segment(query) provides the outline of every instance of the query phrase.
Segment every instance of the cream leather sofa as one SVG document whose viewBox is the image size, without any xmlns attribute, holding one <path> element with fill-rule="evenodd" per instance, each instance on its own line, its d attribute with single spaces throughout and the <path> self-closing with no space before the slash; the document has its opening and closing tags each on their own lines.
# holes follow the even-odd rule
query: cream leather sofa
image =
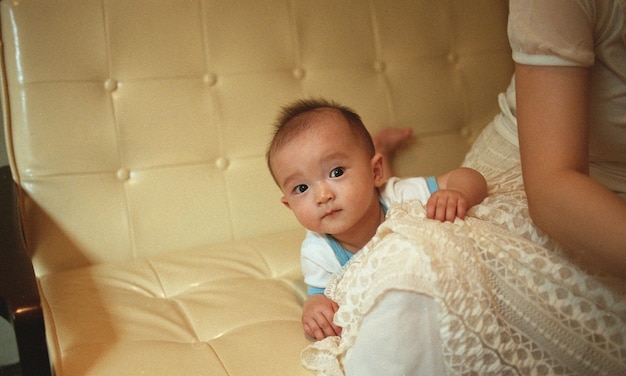
<svg viewBox="0 0 626 376">
<path fill-rule="evenodd" d="M 56 375 L 305 375 L 298 354 L 309 342 L 301 329 L 300 318 L 305 291 L 299 266 L 299 244 L 304 233 L 288 210 L 279 203 L 280 194 L 266 169 L 264 155 L 274 118 L 281 106 L 297 98 L 324 96 L 357 109 L 373 133 L 387 126 L 414 128 L 415 141 L 397 156 L 395 169 L 401 175 L 435 174 L 459 165 L 472 140 L 497 112 L 497 93 L 505 88 L 513 71 L 506 34 L 507 0 L 261 0 L 1 0 L 2 105 L 10 168 L 1 169 L 2 212 L 0 312 L 15 326 L 23 374 L 45 375 L 50 361 Z"/>
</svg>

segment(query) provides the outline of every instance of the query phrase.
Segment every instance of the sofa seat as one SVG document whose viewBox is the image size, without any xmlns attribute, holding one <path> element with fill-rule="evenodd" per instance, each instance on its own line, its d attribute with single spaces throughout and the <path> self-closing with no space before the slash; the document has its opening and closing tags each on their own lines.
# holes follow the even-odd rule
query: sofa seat
<svg viewBox="0 0 626 376">
<path fill-rule="evenodd" d="M 69 375 L 152 375 L 291 375 L 308 374 L 295 359 L 308 342 L 301 328 L 300 317 L 305 290 L 298 265 L 298 247 L 303 235 L 301 229 L 226 244 L 200 247 L 122 263 L 108 263 L 51 274 L 39 278 L 48 332 L 48 341 L 62 353 L 53 355 L 57 371 Z M 278 354 L 289 361 L 275 363 Z M 272 346 L 266 346 L 269 338 Z"/>
</svg>

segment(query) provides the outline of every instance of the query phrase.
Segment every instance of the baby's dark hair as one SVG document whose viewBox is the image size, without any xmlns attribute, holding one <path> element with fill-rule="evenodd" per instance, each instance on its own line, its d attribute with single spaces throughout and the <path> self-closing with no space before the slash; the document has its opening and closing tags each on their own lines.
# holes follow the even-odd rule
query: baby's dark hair
<svg viewBox="0 0 626 376">
<path fill-rule="evenodd" d="M 339 112 L 347 121 L 358 145 L 365 148 L 370 156 L 374 156 L 375 150 L 371 135 L 366 128 L 359 115 L 353 110 L 338 103 L 321 98 L 315 99 L 302 99 L 289 104 L 283 107 L 274 125 L 274 133 L 266 154 L 267 163 L 269 168 L 273 175 L 271 164 L 271 157 L 273 153 L 303 130 L 310 126 L 312 121 L 321 110 L 333 110 Z"/>
</svg>

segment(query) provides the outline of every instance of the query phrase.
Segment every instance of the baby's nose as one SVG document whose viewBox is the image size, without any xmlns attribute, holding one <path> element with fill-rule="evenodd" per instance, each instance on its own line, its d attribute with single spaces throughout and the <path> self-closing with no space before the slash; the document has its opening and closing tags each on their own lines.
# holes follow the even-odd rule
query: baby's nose
<svg viewBox="0 0 626 376">
<path fill-rule="evenodd" d="M 317 199 L 318 203 L 325 203 L 331 200 L 335 197 L 333 192 L 328 185 L 324 184 L 320 184 L 317 191 Z"/>
</svg>

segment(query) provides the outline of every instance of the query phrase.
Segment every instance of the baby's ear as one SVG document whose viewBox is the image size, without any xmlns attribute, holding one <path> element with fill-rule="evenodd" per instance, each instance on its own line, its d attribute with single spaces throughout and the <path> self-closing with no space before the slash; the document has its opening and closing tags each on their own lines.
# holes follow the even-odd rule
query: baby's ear
<svg viewBox="0 0 626 376">
<path fill-rule="evenodd" d="M 289 203 L 284 195 L 282 198 L 281 196 L 281 201 L 286 207 L 290 209 L 290 207 Z"/>
<path fill-rule="evenodd" d="M 379 188 L 384 182 L 384 176 L 383 155 L 377 152 L 371 160 L 371 166 L 374 177 L 374 185 Z"/>
</svg>

